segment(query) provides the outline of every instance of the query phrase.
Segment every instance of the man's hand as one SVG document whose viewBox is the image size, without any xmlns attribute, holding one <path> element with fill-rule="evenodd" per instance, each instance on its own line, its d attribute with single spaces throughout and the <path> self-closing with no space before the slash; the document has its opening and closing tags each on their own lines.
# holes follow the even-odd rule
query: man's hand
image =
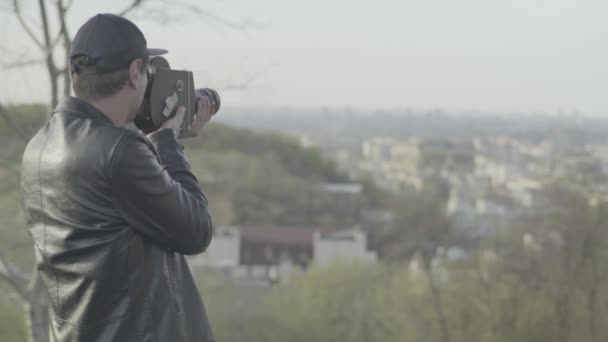
<svg viewBox="0 0 608 342">
<path fill-rule="evenodd" d="M 177 110 L 175 115 L 171 118 L 166 121 L 161 125 L 157 131 L 159 131 L 163 129 L 171 129 L 174 133 L 176 137 L 178 137 L 180 133 L 180 127 L 181 127 L 185 112 L 185 108 L 184 106 L 180 106 Z"/>
<path fill-rule="evenodd" d="M 197 111 L 194 116 L 194 120 L 191 127 L 192 129 L 186 132 L 180 132 L 185 113 L 185 107 L 181 106 L 177 109 L 176 114 L 161 125 L 158 130 L 166 129 L 170 129 L 174 132 L 176 137 L 183 138 L 188 138 L 197 136 L 199 132 L 206 123 L 210 121 L 212 115 L 211 112 L 211 104 L 209 98 L 205 96 L 199 96 L 197 103 Z"/>
<path fill-rule="evenodd" d="M 201 129 L 206 123 L 210 121 L 212 115 L 211 112 L 211 102 L 207 96 L 199 96 L 197 103 L 197 111 L 195 114 L 193 122 L 190 131 L 180 133 L 178 138 L 185 138 L 196 137 Z M 183 109 L 182 111 L 182 121 L 183 119 Z M 180 122 L 181 125 L 181 119 Z"/>
</svg>

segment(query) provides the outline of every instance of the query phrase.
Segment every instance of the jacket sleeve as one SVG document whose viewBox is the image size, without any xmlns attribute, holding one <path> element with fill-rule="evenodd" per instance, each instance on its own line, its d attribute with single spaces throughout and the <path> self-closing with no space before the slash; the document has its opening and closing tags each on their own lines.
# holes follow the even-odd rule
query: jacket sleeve
<svg viewBox="0 0 608 342">
<path fill-rule="evenodd" d="M 150 141 L 133 134 L 127 134 L 117 146 L 111 161 L 111 181 L 113 190 L 116 195 L 118 209 L 129 224 L 137 231 L 163 247 L 182 254 L 198 254 L 206 250 L 212 238 L 212 224 L 208 209 L 208 203 L 198 184 L 197 179 L 192 173 L 173 131 L 164 128 L 150 136 Z"/>
</svg>

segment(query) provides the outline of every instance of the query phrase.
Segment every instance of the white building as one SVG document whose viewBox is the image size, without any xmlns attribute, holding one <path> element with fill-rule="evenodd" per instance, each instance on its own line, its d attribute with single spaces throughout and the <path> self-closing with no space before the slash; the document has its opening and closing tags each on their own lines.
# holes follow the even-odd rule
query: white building
<svg viewBox="0 0 608 342">
<path fill-rule="evenodd" d="M 239 228 L 231 226 L 220 226 L 218 227 L 214 227 L 214 233 L 212 241 L 207 250 L 202 254 L 196 257 L 190 259 L 190 264 L 194 266 L 204 265 L 213 268 L 232 268 L 238 266 L 240 262 L 240 254 L 241 236 Z"/>
<path fill-rule="evenodd" d="M 323 233 L 319 231 L 315 232 L 313 238 L 313 259 L 315 264 L 324 267 L 337 260 L 346 261 L 354 261 L 366 263 L 373 263 L 377 261 L 377 253 L 373 251 L 367 251 L 367 237 L 365 233 L 357 228 L 352 229 L 328 233 Z"/>
<path fill-rule="evenodd" d="M 273 282 L 287 279 L 294 272 L 299 272 L 308 268 L 311 264 L 325 266 L 336 260 L 369 263 L 377 262 L 377 252 L 367 251 L 367 235 L 358 228 L 328 232 L 329 228 L 321 230 L 308 227 L 278 227 L 258 226 L 244 227 L 220 226 L 214 228 L 213 240 L 205 253 L 189 259 L 191 266 L 201 266 L 222 270 L 235 278 L 246 278 L 262 280 Z"/>
</svg>

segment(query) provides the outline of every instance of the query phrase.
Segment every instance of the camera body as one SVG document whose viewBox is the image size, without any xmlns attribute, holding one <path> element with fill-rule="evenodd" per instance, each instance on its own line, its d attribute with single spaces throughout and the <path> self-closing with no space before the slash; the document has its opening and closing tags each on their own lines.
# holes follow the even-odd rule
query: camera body
<svg viewBox="0 0 608 342">
<path fill-rule="evenodd" d="M 166 59 L 159 56 L 155 56 L 150 59 L 148 71 L 148 83 L 143 102 L 137 115 L 134 121 L 135 126 L 144 132 L 147 133 L 157 130 L 163 123 L 174 116 L 177 109 L 181 106 L 185 106 L 185 113 L 181 128 L 181 132 L 186 132 L 191 130 L 197 107 L 197 103 L 199 96 L 205 96 L 209 98 L 211 105 L 211 114 L 216 114 L 220 107 L 220 98 L 218 94 L 215 90 L 209 88 L 195 89 L 192 71 L 180 70 L 173 70 Z"/>
</svg>

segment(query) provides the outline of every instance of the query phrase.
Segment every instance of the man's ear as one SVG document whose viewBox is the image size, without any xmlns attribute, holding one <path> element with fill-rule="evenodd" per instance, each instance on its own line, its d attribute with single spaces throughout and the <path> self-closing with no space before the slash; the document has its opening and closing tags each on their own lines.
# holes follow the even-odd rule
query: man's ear
<svg viewBox="0 0 608 342">
<path fill-rule="evenodd" d="M 129 66 L 129 85 L 135 89 L 136 89 L 140 86 L 141 82 L 140 77 L 146 77 L 144 73 L 140 72 L 143 62 L 144 61 L 140 58 L 139 58 L 132 61 Z"/>
</svg>

